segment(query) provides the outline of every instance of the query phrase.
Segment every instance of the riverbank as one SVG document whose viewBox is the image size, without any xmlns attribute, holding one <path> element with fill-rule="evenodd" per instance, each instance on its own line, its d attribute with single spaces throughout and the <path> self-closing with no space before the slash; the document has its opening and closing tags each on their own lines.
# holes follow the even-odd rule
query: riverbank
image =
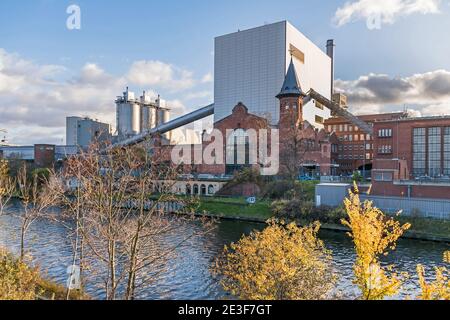
<svg viewBox="0 0 450 320">
<path fill-rule="evenodd" d="M 199 212 L 199 216 L 206 216 L 212 218 L 217 218 L 227 220 L 233 220 L 258 223 L 264 223 L 274 216 L 270 208 L 271 202 L 266 200 L 259 200 L 256 204 L 252 205 L 246 203 L 245 199 L 241 198 L 232 198 L 228 199 L 216 198 L 202 198 L 200 202 Z M 412 226 L 410 230 L 405 233 L 403 238 L 438 242 L 450 243 L 450 221 L 427 218 L 409 217 L 400 217 L 396 218 L 403 223 L 409 222 Z M 344 225 L 329 223 L 322 223 L 322 229 L 327 230 L 343 232 L 349 231 Z M 298 225 L 308 225 L 312 221 L 305 221 L 297 220 Z"/>
<path fill-rule="evenodd" d="M 17 258 L 7 250 L 0 248 L 0 300 L 66 300 L 67 296 L 67 289 L 62 285 L 58 284 L 53 281 L 43 278 L 38 269 L 38 268 L 30 266 L 30 264 Z M 69 300 L 89 300 L 89 296 L 77 290 L 70 291 Z"/>
</svg>

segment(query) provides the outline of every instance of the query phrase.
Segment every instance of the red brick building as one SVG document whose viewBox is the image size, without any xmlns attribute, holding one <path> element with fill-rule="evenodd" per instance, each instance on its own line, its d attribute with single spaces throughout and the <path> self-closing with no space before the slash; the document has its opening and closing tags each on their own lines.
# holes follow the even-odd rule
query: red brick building
<svg viewBox="0 0 450 320">
<path fill-rule="evenodd" d="M 390 196 L 445 199 L 450 199 L 450 116 L 440 116 L 439 117 L 417 118 L 407 118 L 374 122 L 374 156 L 372 176 L 373 187 L 372 194 Z"/>
<path fill-rule="evenodd" d="M 305 96 L 300 87 L 295 68 L 291 60 L 291 62 L 281 90 L 277 97 L 280 101 L 280 119 L 277 126 L 270 126 L 267 119 L 250 113 L 244 103 L 239 102 L 234 108 L 231 115 L 215 123 L 213 128 L 220 131 L 225 139 L 222 145 L 224 158 L 235 160 L 230 162 L 216 164 L 198 163 L 191 166 L 184 166 L 187 173 L 194 171 L 200 174 L 223 175 L 231 175 L 235 172 L 247 167 L 261 168 L 261 164 L 250 161 L 251 155 L 259 155 L 259 146 L 249 145 L 249 133 L 250 129 L 260 132 L 261 128 L 267 130 L 267 144 L 268 153 L 271 154 L 271 132 L 274 128 L 279 130 L 280 169 L 279 174 L 285 174 L 290 170 L 295 169 L 294 174 L 325 175 L 336 175 L 338 147 L 338 140 L 336 135 L 328 133 L 323 129 L 319 130 L 303 119 L 303 97 Z M 195 153 L 200 153 L 216 140 L 213 136 L 205 134 L 203 138 L 203 145 L 191 145 L 192 159 Z M 244 161 L 237 161 L 238 151 L 245 150 Z"/>
<path fill-rule="evenodd" d="M 372 135 L 368 134 L 344 118 L 340 117 L 335 117 L 325 120 L 324 125 L 328 133 L 335 133 L 339 141 L 338 154 L 336 162 L 339 166 L 339 174 L 349 175 L 358 170 L 362 171 L 365 170 L 368 174 L 372 168 L 372 164 L 374 156 L 374 140 Z M 400 119 L 407 117 L 407 112 L 399 112 L 395 113 L 376 114 L 357 116 L 362 120 L 371 125 L 381 121 Z"/>
</svg>

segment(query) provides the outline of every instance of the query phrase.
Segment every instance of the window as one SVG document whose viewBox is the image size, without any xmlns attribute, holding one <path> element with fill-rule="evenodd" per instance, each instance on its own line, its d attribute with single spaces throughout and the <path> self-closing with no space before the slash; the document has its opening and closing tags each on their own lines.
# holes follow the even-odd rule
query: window
<svg viewBox="0 0 450 320">
<path fill-rule="evenodd" d="M 392 152 L 392 146 L 390 145 L 382 145 L 378 147 L 378 154 L 391 154 Z"/>
<path fill-rule="evenodd" d="M 206 185 L 202 184 L 201 187 L 201 195 L 204 196 L 206 195 Z"/>
<path fill-rule="evenodd" d="M 354 138 L 355 141 L 358 141 L 359 139 L 359 135 L 355 135 Z"/>
<path fill-rule="evenodd" d="M 208 188 L 208 193 L 209 195 L 213 195 L 215 192 L 214 186 L 213 185 L 209 185 Z"/>
<path fill-rule="evenodd" d="M 226 151 L 227 155 L 226 174 L 232 174 L 236 171 L 240 170 L 244 167 L 249 165 L 250 161 L 250 147 L 248 134 L 245 130 L 241 129 L 237 129 L 227 138 L 227 142 Z M 243 155 L 242 152 L 243 150 L 245 150 Z M 232 161 L 232 164 L 227 162 Z"/>
<path fill-rule="evenodd" d="M 445 129 L 444 127 L 444 142 L 443 140 L 444 146 L 444 166 L 443 170 L 444 175 L 450 175 L 450 127 L 446 127 Z"/>
<path fill-rule="evenodd" d="M 425 175 L 426 171 L 426 165 L 425 167 L 426 157 L 426 142 L 425 138 L 426 134 L 426 128 L 414 128 L 413 131 L 413 175 L 418 176 Z"/>
<path fill-rule="evenodd" d="M 324 108 L 324 104 L 323 106 L 320 102 L 316 101 L 315 102 L 315 106 L 319 109 L 323 110 Z"/>
<path fill-rule="evenodd" d="M 432 177 L 440 176 L 441 172 L 441 127 L 428 128 L 428 161 L 429 175 Z"/>
<path fill-rule="evenodd" d="M 381 129 L 379 130 L 378 131 L 378 137 L 386 138 L 388 137 L 392 137 L 392 129 Z"/>
<path fill-rule="evenodd" d="M 324 120 L 323 117 L 321 117 L 317 115 L 315 117 L 315 122 L 321 124 L 323 124 Z"/>
<path fill-rule="evenodd" d="M 199 193 L 199 186 L 196 184 L 194 184 L 193 193 L 194 195 L 198 195 Z"/>
<path fill-rule="evenodd" d="M 375 181 L 384 182 L 388 182 L 393 181 L 393 173 L 391 172 L 384 171 L 374 172 L 374 177 Z"/>
</svg>

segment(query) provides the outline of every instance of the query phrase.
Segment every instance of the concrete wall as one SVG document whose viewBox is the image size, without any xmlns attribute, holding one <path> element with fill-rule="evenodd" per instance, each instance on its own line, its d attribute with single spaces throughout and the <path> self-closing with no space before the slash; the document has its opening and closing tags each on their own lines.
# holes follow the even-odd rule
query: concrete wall
<svg viewBox="0 0 450 320">
<path fill-rule="evenodd" d="M 386 212 L 392 213 L 396 213 L 402 210 L 402 215 L 405 216 L 412 216 L 410 215 L 440 219 L 450 220 L 450 201 L 446 200 L 442 200 L 419 198 L 407 198 L 393 197 L 371 196 L 366 196 L 360 195 L 361 200 L 369 200 L 373 201 L 375 206 Z"/>
<path fill-rule="evenodd" d="M 450 220 L 450 200 L 439 200 L 427 198 L 409 198 L 382 196 L 374 196 L 361 194 L 360 197 L 361 201 L 369 200 L 374 202 L 374 206 L 385 212 L 394 214 L 402 210 L 402 216 L 414 216 Z M 348 190 L 351 188 L 351 184 L 338 184 L 324 183 L 316 186 L 316 205 L 336 207 L 341 205 L 348 194 Z"/>
<path fill-rule="evenodd" d="M 348 192 L 351 188 L 350 184 L 326 183 L 322 183 L 317 185 L 315 191 L 315 198 L 316 206 L 325 206 L 336 207 L 340 206 L 345 198 L 348 194 Z"/>
</svg>

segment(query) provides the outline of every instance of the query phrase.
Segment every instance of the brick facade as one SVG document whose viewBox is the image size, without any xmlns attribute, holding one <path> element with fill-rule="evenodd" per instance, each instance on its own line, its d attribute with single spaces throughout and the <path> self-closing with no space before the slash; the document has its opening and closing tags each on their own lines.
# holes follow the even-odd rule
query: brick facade
<svg viewBox="0 0 450 320">
<path fill-rule="evenodd" d="M 374 154 L 374 144 L 373 137 L 361 130 L 356 126 L 347 120 L 341 117 L 334 117 L 329 119 L 325 120 L 324 125 L 326 130 L 331 133 L 334 132 L 337 136 L 339 140 L 339 144 L 338 157 L 336 161 L 339 165 L 339 174 L 351 174 L 357 170 L 361 170 L 364 166 L 370 171 Z M 365 115 L 359 116 L 360 119 L 372 125 L 376 123 L 376 122 L 403 118 L 407 116 L 405 112 L 399 112 L 397 113 L 392 113 Z"/>
<path fill-rule="evenodd" d="M 374 124 L 374 157 L 372 177 L 373 184 L 372 193 L 377 195 L 445 199 L 450 199 L 450 117 L 432 117 L 428 118 L 410 118 L 378 122 Z"/>
</svg>

